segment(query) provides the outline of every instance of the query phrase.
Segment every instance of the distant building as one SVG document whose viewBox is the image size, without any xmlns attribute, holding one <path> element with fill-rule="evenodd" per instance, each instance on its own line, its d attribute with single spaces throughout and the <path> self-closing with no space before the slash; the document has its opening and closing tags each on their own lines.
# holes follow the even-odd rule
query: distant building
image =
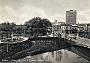
<svg viewBox="0 0 90 63">
<path fill-rule="evenodd" d="M 58 22 L 56 19 L 55 22 L 52 22 L 52 25 L 58 25 L 65 24 L 65 22 Z"/>
<path fill-rule="evenodd" d="M 76 24 L 74 25 L 72 25 L 72 29 L 78 30 L 78 25 Z"/>
<path fill-rule="evenodd" d="M 56 35 L 61 34 L 61 25 L 66 23 L 64 22 L 57 22 L 57 20 L 54 21 L 56 22 L 52 22 L 52 32 L 54 36 L 58 36 Z"/>
<path fill-rule="evenodd" d="M 72 25 L 66 24 L 62 24 L 61 27 L 62 33 L 71 34 Z"/>
<path fill-rule="evenodd" d="M 75 34 L 75 30 L 77 30 L 76 34 L 77 34 L 81 37 L 86 37 L 84 38 L 89 37 L 90 37 L 90 24 L 88 23 L 89 24 L 85 23 L 80 24 L 72 25 L 72 30 L 74 33 L 72 34 Z"/>
<path fill-rule="evenodd" d="M 83 23 L 85 24 L 77 24 L 79 32 L 80 30 L 84 31 L 85 33 L 85 30 L 88 30 L 87 25 L 88 24 Z M 83 29 L 81 29 L 81 28 L 82 28 Z"/>
<path fill-rule="evenodd" d="M 71 11 L 66 11 L 66 24 L 72 24 L 70 25 L 76 24 L 76 18 L 77 14 L 76 10 L 69 10 Z"/>
<path fill-rule="evenodd" d="M 90 32 L 90 22 L 89 24 L 88 22 L 87 27 L 88 32 Z"/>
<path fill-rule="evenodd" d="M 79 34 L 81 36 L 86 38 L 90 38 L 90 24 L 88 23 L 89 24 L 85 23 L 81 23 L 83 24 L 78 24 Z M 82 27 L 82 29 L 79 28 Z"/>
<path fill-rule="evenodd" d="M 71 31 L 72 25 L 66 24 L 61 24 L 60 27 L 61 27 L 61 31 L 60 32 L 62 33 L 60 33 L 62 37 L 63 38 L 64 38 L 68 35 L 66 34 L 71 34 Z"/>
</svg>

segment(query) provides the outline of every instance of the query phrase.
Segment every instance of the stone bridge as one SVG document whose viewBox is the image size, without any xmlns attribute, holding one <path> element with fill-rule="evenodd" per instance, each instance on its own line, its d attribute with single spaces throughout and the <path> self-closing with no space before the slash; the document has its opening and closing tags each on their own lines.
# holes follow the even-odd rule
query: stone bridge
<svg viewBox="0 0 90 63">
<path fill-rule="evenodd" d="M 75 42 L 76 39 L 69 40 L 64 38 L 56 37 L 36 37 L 34 38 L 29 38 L 29 40 L 19 43 L 13 43 L 15 44 L 11 43 L 13 44 L 8 44 L 8 48 L 7 47 L 7 42 L 6 44 L 4 43 L 5 44 L 0 44 L 0 58 L 1 62 L 3 58 L 3 60 L 17 60 L 25 57 L 31 55 L 31 56 L 34 55 L 40 54 L 45 52 L 49 52 L 62 49 L 67 49 L 81 56 L 90 61 L 90 52 L 89 54 L 90 50 L 87 46 L 86 48 L 85 46 L 80 44 L 80 42 L 78 45 L 76 40 Z M 8 49 L 8 51 L 6 50 Z"/>
</svg>

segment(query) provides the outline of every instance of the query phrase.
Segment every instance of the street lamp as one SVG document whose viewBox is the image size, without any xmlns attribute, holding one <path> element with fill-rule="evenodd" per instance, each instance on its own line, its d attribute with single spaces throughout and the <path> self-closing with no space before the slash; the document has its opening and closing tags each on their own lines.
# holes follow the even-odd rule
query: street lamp
<svg viewBox="0 0 90 63">
<path fill-rule="evenodd" d="M 77 39 L 79 36 L 79 26 L 77 29 Z"/>
<path fill-rule="evenodd" d="M 8 51 L 8 41 L 7 43 L 7 53 Z"/>
</svg>

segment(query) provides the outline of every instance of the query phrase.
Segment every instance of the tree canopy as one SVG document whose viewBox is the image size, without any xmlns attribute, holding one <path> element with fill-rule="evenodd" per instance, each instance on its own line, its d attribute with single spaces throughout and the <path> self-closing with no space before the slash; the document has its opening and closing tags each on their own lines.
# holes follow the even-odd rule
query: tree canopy
<svg viewBox="0 0 90 63">
<path fill-rule="evenodd" d="M 46 33 L 51 33 L 51 29 L 50 29 L 52 26 L 51 22 L 47 19 L 44 19 L 43 17 L 43 19 L 39 17 L 35 17 L 30 20 L 26 22 L 25 23 L 26 27 L 27 25 L 27 31 L 25 32 L 30 31 L 27 33 L 29 33 L 34 36 L 44 36 L 48 34 Z"/>
<path fill-rule="evenodd" d="M 13 23 L 5 22 L 3 23 L 1 23 L 0 26 L 0 30 L 5 31 L 7 31 L 12 32 L 14 29 L 16 25 L 16 24 L 12 22 Z"/>
</svg>

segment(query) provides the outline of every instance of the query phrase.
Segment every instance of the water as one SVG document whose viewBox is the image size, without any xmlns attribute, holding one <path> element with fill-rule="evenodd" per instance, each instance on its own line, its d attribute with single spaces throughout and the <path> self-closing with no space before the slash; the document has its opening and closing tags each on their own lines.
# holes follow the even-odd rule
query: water
<svg viewBox="0 0 90 63">
<path fill-rule="evenodd" d="M 62 49 L 63 50 L 60 50 L 52 52 L 48 52 L 34 56 L 31 57 L 31 56 L 26 57 L 25 60 L 30 60 L 28 61 L 32 60 L 36 60 L 37 62 L 36 63 L 39 61 L 37 60 L 49 61 L 53 63 L 89 63 L 87 60 L 79 56 L 74 53 L 73 53 L 70 51 Z M 46 61 L 45 63 L 47 63 Z M 29 63 L 30 63 L 30 62 L 29 61 Z"/>
<path fill-rule="evenodd" d="M 85 59 L 81 57 L 70 51 L 62 49 L 63 50 L 60 50 L 52 52 L 48 52 L 41 54 L 33 56 L 29 56 L 23 59 L 19 60 L 15 62 L 1 62 L 4 63 L 88 63 L 90 62 Z"/>
</svg>

